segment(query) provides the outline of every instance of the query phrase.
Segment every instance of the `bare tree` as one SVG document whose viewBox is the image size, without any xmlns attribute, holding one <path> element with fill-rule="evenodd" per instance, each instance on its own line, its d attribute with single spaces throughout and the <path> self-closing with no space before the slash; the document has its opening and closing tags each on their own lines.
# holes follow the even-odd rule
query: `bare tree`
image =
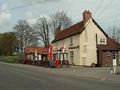
<svg viewBox="0 0 120 90">
<path fill-rule="evenodd" d="M 31 46 L 32 45 L 36 42 L 36 38 L 34 32 L 32 28 L 26 20 L 19 20 L 17 24 L 15 24 L 14 28 L 17 40 L 18 42 L 19 40 L 19 46 L 21 50 L 21 55 L 23 52 L 25 47 Z"/>
<path fill-rule="evenodd" d="M 120 44 L 120 28 L 118 28 L 116 34 L 116 38 L 117 42 L 119 42 Z"/>
<path fill-rule="evenodd" d="M 120 43 L 120 28 L 116 26 L 112 26 L 108 29 L 112 32 L 108 32 L 111 33 L 111 37 L 115 40 Z"/>
<path fill-rule="evenodd" d="M 45 17 L 43 17 L 39 18 L 34 26 L 34 31 L 35 29 L 38 40 L 40 40 L 40 42 L 42 42 L 46 48 L 49 44 L 49 43 L 54 37 L 56 33 L 57 28 L 62 29 L 60 28 L 64 29 L 70 26 L 72 22 L 71 21 L 71 20 L 64 11 L 60 12 L 56 12 L 55 14 L 50 15 L 50 19 L 49 19 Z"/>
<path fill-rule="evenodd" d="M 54 36 L 56 34 L 56 30 L 59 26 L 60 29 L 64 29 L 69 27 L 72 23 L 71 18 L 68 17 L 66 13 L 67 12 L 62 11 L 61 12 L 57 12 L 54 14 L 50 15 L 51 19 L 51 25 L 53 32 Z"/>
<path fill-rule="evenodd" d="M 43 42 L 43 43 L 46 48 L 49 44 L 49 35 L 50 25 L 49 20 L 46 19 L 48 18 L 42 17 L 38 19 L 36 24 L 35 24 L 34 28 L 36 31 L 37 36 L 39 40 Z"/>
</svg>

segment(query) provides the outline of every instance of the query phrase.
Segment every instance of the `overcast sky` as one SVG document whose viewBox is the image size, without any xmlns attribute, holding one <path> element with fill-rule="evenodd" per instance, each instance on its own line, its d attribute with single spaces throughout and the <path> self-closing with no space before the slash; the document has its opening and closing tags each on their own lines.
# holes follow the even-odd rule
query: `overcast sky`
<svg viewBox="0 0 120 90">
<path fill-rule="evenodd" d="M 120 22 L 120 15 L 119 17 L 120 11 L 120 0 L 103 0 L 102 4 L 101 4 L 100 8 L 98 8 L 99 4 L 100 4 L 101 0 L 0 0 L 0 31 L 1 33 L 4 32 L 12 31 L 13 29 L 13 24 L 14 26 L 16 22 L 21 19 L 25 19 L 29 21 L 31 24 L 35 22 L 38 17 L 43 16 L 47 16 L 51 14 L 53 14 L 57 11 L 62 11 L 62 10 L 66 11 L 69 17 L 71 17 L 73 22 L 76 23 L 82 20 L 82 14 L 84 10 L 90 10 L 92 13 L 93 17 L 97 22 L 104 30 L 110 32 L 108 31 L 109 27 L 114 26 L 112 25 L 119 27 L 120 25 L 119 20 Z M 27 5 L 31 3 L 35 3 L 37 4 L 32 5 L 27 7 L 19 8 L 13 8 L 16 7 Z M 38 3 L 35 2 L 40 2 Z"/>
</svg>

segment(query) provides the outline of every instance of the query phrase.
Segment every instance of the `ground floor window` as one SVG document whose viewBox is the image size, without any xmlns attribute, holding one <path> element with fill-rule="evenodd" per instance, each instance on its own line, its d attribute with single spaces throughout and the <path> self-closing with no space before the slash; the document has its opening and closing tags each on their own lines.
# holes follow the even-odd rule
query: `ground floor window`
<svg viewBox="0 0 120 90">
<path fill-rule="evenodd" d="M 56 54 L 53 54 L 53 60 L 57 60 L 55 59 L 58 58 L 58 53 L 54 53 Z"/>
<path fill-rule="evenodd" d="M 30 54 L 30 60 L 33 60 L 34 59 L 32 54 L 31 56 Z"/>
<path fill-rule="evenodd" d="M 64 53 L 63 55 L 63 59 L 66 60 L 68 60 L 68 53 Z"/>
<path fill-rule="evenodd" d="M 74 64 L 74 52 L 72 51 L 70 51 L 70 64 Z"/>
<path fill-rule="evenodd" d="M 62 64 L 68 64 L 69 63 L 68 60 L 68 53 L 55 53 L 54 52 L 53 57 L 54 62 L 55 60 L 59 60 L 59 63 Z"/>
<path fill-rule="evenodd" d="M 59 54 L 59 58 L 62 62 L 62 60 L 68 60 L 68 53 L 61 53 Z"/>
<path fill-rule="evenodd" d="M 38 60 L 41 60 L 41 53 L 38 57 Z"/>
<path fill-rule="evenodd" d="M 110 53 L 111 54 L 108 50 L 106 53 L 107 58 L 108 57 L 110 57 Z"/>
<path fill-rule="evenodd" d="M 60 53 L 59 56 L 59 58 L 62 62 L 63 58 L 63 53 Z"/>
</svg>

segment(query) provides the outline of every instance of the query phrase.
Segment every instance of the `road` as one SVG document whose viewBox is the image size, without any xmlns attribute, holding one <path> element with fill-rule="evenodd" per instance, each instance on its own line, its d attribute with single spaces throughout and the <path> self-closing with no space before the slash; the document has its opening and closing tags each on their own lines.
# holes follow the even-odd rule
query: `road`
<svg viewBox="0 0 120 90">
<path fill-rule="evenodd" d="M 77 77 L 70 75 L 65 75 L 58 73 L 59 71 L 57 70 L 58 72 L 52 72 L 56 70 L 51 68 L 49 68 L 39 67 L 27 65 L 23 65 L 11 64 L 0 63 L 0 90 L 120 90 L 120 83 L 116 82 L 109 81 L 96 79 L 83 77 Z"/>
</svg>

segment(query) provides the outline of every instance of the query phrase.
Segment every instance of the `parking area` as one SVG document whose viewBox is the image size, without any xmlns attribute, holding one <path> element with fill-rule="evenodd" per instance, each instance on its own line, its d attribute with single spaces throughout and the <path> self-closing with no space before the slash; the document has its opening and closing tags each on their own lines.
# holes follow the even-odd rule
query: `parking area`
<svg viewBox="0 0 120 90">
<path fill-rule="evenodd" d="M 66 74 L 75 75 L 73 76 L 79 77 L 79 76 L 92 78 L 96 79 L 105 80 L 109 80 L 116 81 L 120 82 L 120 67 L 118 67 L 120 66 L 116 67 L 116 74 L 111 73 L 114 71 L 111 71 L 111 67 L 88 67 L 76 66 L 72 66 L 69 68 L 63 68 L 59 69 L 59 71 L 64 72 L 66 72 Z"/>
</svg>

